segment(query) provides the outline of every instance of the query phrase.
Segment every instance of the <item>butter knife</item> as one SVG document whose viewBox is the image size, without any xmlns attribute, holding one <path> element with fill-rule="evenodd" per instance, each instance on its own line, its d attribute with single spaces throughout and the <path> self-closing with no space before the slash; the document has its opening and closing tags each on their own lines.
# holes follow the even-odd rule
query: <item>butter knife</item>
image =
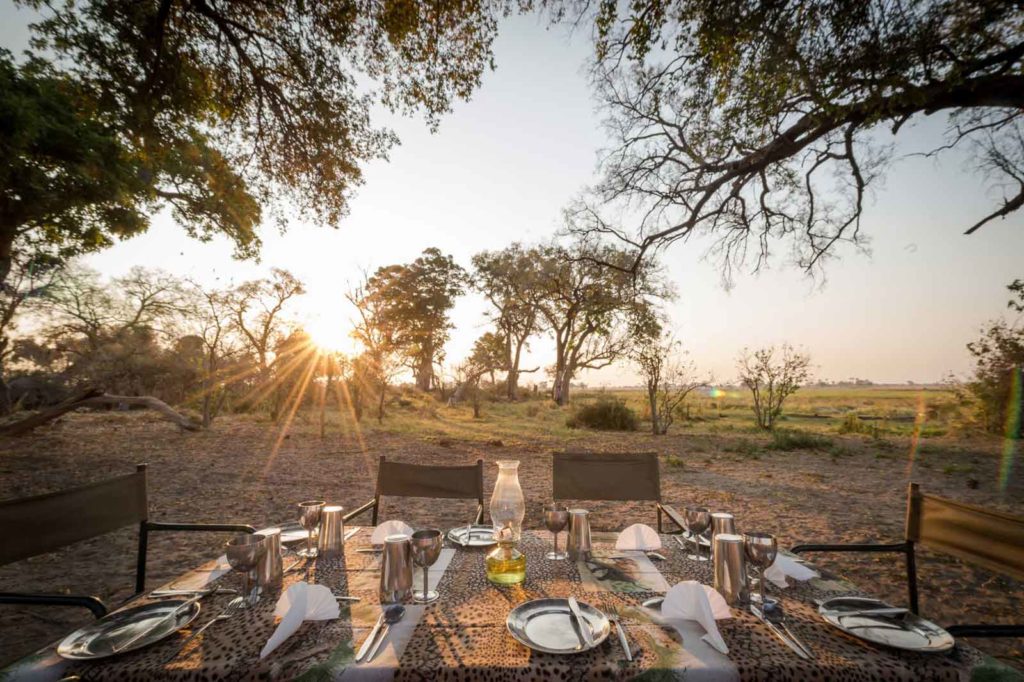
<svg viewBox="0 0 1024 682">
<path fill-rule="evenodd" d="M 568 604 L 571 614 L 587 647 L 591 649 L 594 645 L 593 637 L 590 628 L 589 623 L 581 614 L 578 603 L 574 597 L 568 597 Z"/>
<path fill-rule="evenodd" d="M 367 653 L 375 640 L 378 633 L 384 621 L 384 613 L 382 612 L 376 622 L 370 633 L 361 646 L 354 659 L 356 662 L 360 662 Z"/>
<path fill-rule="evenodd" d="M 785 644 L 800 657 L 806 660 L 810 660 L 808 653 L 777 626 L 764 618 L 759 611 L 753 610 L 754 615 L 763 623 Z"/>
</svg>

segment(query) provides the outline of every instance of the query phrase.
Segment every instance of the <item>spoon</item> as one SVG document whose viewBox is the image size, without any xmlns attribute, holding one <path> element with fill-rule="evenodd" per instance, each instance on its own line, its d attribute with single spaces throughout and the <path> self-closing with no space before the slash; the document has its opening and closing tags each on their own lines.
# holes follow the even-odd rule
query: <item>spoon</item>
<svg viewBox="0 0 1024 682">
<path fill-rule="evenodd" d="M 646 608 L 651 608 L 660 607 L 665 598 L 660 596 L 643 601 L 641 605 Z"/>
<path fill-rule="evenodd" d="M 385 608 L 384 615 L 385 624 L 376 642 L 370 651 L 366 659 L 367 663 L 372 660 L 383 642 L 386 638 L 391 625 L 399 622 L 404 617 L 406 609 L 400 605 L 393 605 Z"/>
</svg>

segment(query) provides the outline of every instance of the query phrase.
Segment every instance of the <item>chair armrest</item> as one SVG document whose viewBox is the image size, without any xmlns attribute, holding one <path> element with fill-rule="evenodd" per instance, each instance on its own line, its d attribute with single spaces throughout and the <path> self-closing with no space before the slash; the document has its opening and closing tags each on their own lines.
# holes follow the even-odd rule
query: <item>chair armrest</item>
<svg viewBox="0 0 1024 682">
<path fill-rule="evenodd" d="M 682 516 L 672 507 L 666 504 L 658 503 L 658 507 L 679 530 L 679 532 L 685 532 L 685 527 Z M 669 531 L 673 533 L 676 531 Z"/>
<path fill-rule="evenodd" d="M 147 521 L 145 524 L 146 529 L 150 531 L 200 531 L 223 532 L 256 533 L 255 529 L 252 526 L 240 524 L 211 524 L 177 523 L 151 522 Z"/>
<path fill-rule="evenodd" d="M 365 512 L 373 509 L 376 504 L 376 499 L 373 499 L 349 513 L 343 516 L 343 520 L 346 524 L 353 518 Z"/>
<path fill-rule="evenodd" d="M 954 625 L 946 628 L 947 631 L 955 637 L 981 637 L 986 638 L 1009 637 L 1024 637 L 1024 625 Z"/>
<path fill-rule="evenodd" d="M 882 553 L 890 552 L 899 553 L 908 553 L 912 551 L 912 543 L 906 542 L 886 544 L 806 544 L 794 546 L 789 550 L 793 553 L 798 554 L 805 552 L 859 552 Z"/>
<path fill-rule="evenodd" d="M 34 594 L 0 593 L 0 604 L 48 606 L 69 606 L 85 608 L 89 609 L 97 619 L 107 615 L 107 607 L 101 600 L 92 596 L 86 596 L 51 594 Z"/>
</svg>

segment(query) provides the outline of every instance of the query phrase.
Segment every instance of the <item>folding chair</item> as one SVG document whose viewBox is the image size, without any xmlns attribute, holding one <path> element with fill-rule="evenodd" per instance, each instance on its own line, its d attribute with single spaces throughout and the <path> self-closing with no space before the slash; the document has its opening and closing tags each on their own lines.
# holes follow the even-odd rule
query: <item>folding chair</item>
<svg viewBox="0 0 1024 682">
<path fill-rule="evenodd" d="M 145 591 L 145 582 L 148 534 L 152 531 L 208 531 L 255 532 L 251 526 L 234 524 L 205 524 L 152 522 L 148 520 L 146 464 L 139 464 L 134 473 L 58 492 L 0 502 L 0 534 L 5 539 L 0 545 L 0 565 L 6 565 L 19 560 L 53 551 L 82 540 L 93 538 L 136 523 L 139 527 L 135 592 L 133 597 Z M 77 606 L 87 608 L 98 618 L 107 613 L 107 606 L 96 597 L 78 595 L 6 593 L 0 593 L 0 604 Z"/>
<path fill-rule="evenodd" d="M 920 544 L 934 551 L 955 557 L 1018 580 L 1024 580 L 1024 517 L 1009 515 L 923 493 L 917 484 L 911 483 L 908 488 L 905 534 L 904 542 L 888 544 L 804 544 L 792 548 L 793 553 L 814 552 L 850 552 L 899 553 L 905 556 L 910 610 L 917 614 L 919 610 L 915 547 Z M 991 637 L 1024 637 L 1024 625 L 972 625 L 953 625 L 945 629 L 955 636 Z"/>
<path fill-rule="evenodd" d="M 380 456 L 374 499 L 344 516 L 345 522 L 367 511 L 372 510 L 371 524 L 377 526 L 380 499 L 385 496 L 434 498 L 439 499 L 475 499 L 478 503 L 475 523 L 482 523 L 484 513 L 483 470 L 483 460 L 479 458 L 475 464 L 449 466 L 416 464 L 387 461 L 385 456 Z"/>
<path fill-rule="evenodd" d="M 657 452 L 629 453 L 579 452 L 554 453 L 552 466 L 553 496 L 556 500 L 629 501 L 653 501 L 656 509 L 658 532 L 682 533 L 684 529 L 681 515 L 671 507 L 661 502 L 660 471 Z M 667 531 L 663 530 L 663 514 L 678 528 Z"/>
</svg>

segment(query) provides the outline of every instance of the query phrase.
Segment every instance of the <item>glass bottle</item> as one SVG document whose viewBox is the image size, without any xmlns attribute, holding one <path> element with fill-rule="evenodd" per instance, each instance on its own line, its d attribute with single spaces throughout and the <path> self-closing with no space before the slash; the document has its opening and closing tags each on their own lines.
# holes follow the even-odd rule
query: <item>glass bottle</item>
<svg viewBox="0 0 1024 682">
<path fill-rule="evenodd" d="M 516 584 L 525 580 L 526 570 L 526 557 L 515 547 L 521 537 L 522 523 L 525 513 L 525 501 L 518 477 L 519 461 L 504 460 L 496 462 L 499 468 L 498 476 L 490 503 L 490 513 L 498 545 L 486 556 L 485 565 L 487 577 L 491 582 L 502 585 Z"/>
</svg>

